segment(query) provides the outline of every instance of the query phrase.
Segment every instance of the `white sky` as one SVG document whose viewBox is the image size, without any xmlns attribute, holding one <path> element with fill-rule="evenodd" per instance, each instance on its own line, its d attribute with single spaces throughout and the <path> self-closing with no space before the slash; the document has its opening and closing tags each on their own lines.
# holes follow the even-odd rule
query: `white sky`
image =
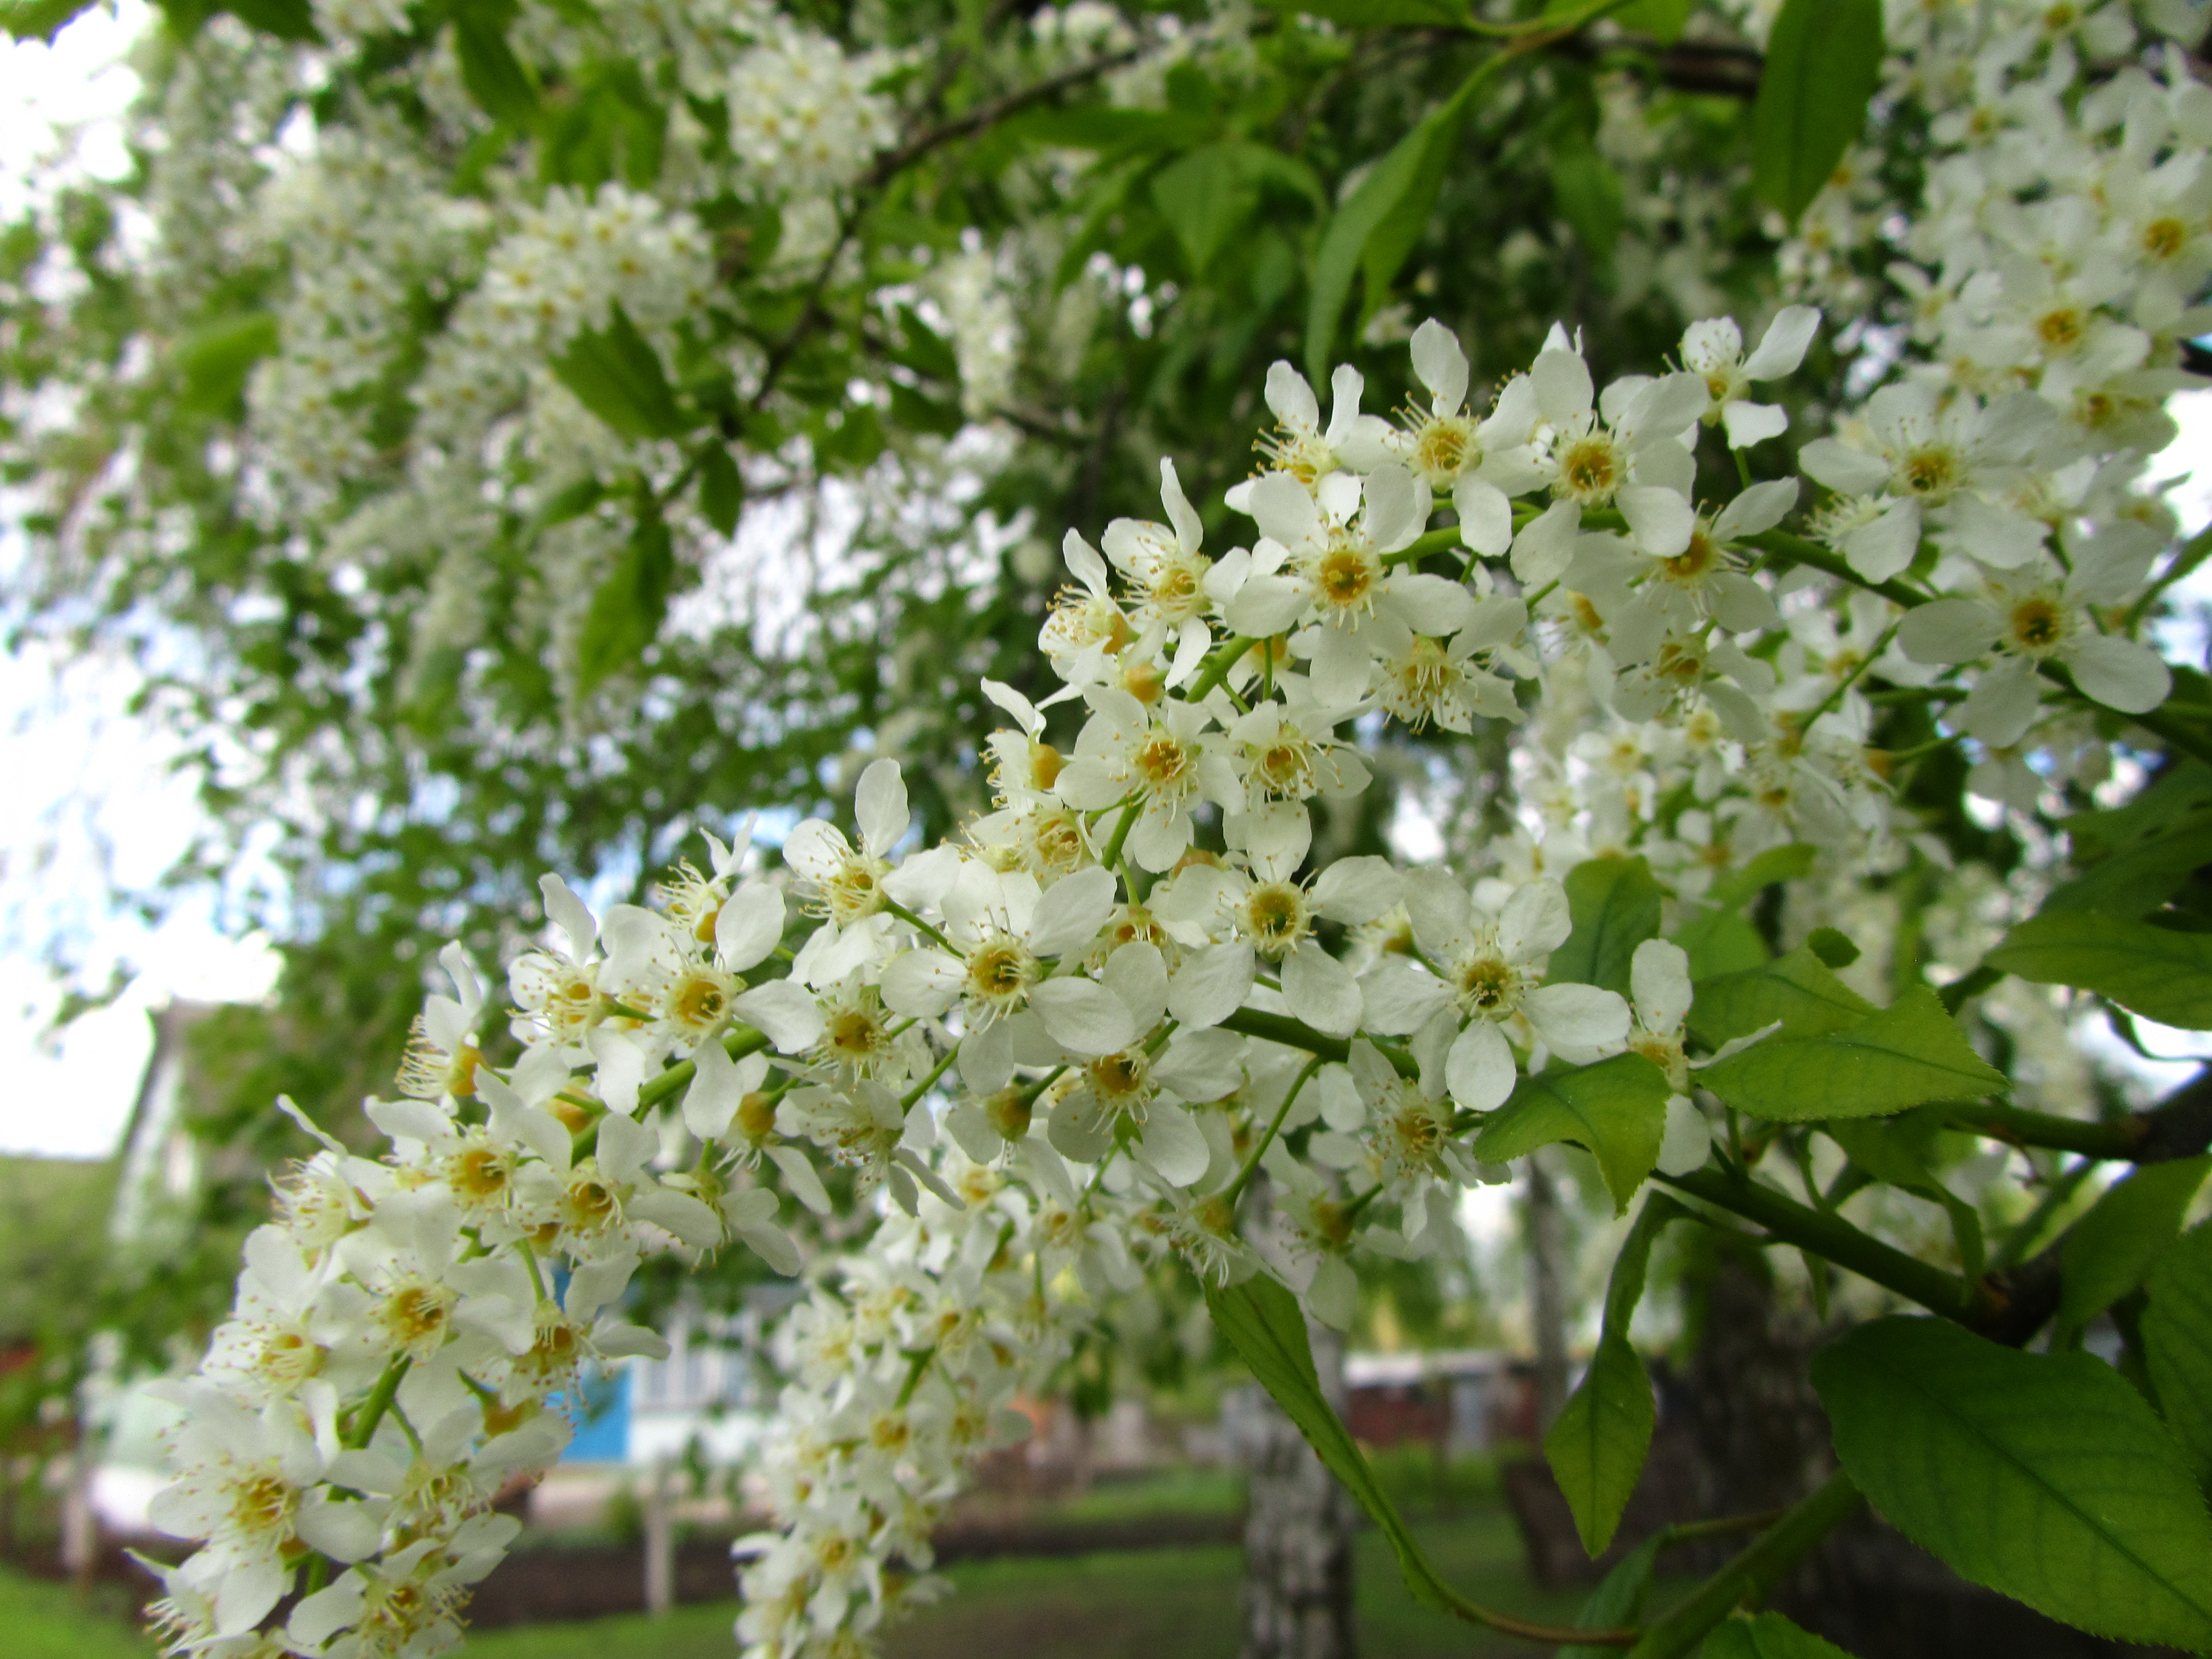
<svg viewBox="0 0 2212 1659">
<path fill-rule="evenodd" d="M 261 939 L 228 938 L 211 900 L 186 907 L 156 928 L 105 908 L 102 864 L 126 884 L 149 885 L 187 846 L 194 820 L 191 787 L 167 774 L 173 749 L 130 720 L 123 708 L 135 683 L 128 665 L 88 662 L 58 676 L 42 654 L 0 655 L 0 1151 L 95 1158 L 110 1152 L 126 1117 L 150 1041 L 146 1012 L 173 998 L 252 1000 L 268 994 L 276 961 Z M 118 118 L 136 88 L 136 77 L 117 60 L 146 20 L 145 0 L 111 0 L 64 29 L 53 46 L 0 40 L 0 217 L 13 217 L 29 202 L 30 162 L 73 145 L 76 166 L 98 176 L 118 176 L 126 166 Z M 33 949 L 60 933 L 98 970 L 125 963 L 137 975 L 117 1005 L 75 1022 L 57 1043 L 44 1039 L 58 992 Z M 2152 476 L 2200 472 L 2174 496 L 2191 532 L 2212 521 L 2212 391 L 2177 399 L 2184 431 Z M 2203 1036 L 2144 1027 L 2154 1050 L 2179 1055 L 2203 1042 Z M 0 521 L 0 559 L 21 558 L 21 541 Z M 2186 590 L 2212 603 L 2212 574 Z M 2191 1067 L 2165 1068 L 2177 1082 Z"/>
</svg>

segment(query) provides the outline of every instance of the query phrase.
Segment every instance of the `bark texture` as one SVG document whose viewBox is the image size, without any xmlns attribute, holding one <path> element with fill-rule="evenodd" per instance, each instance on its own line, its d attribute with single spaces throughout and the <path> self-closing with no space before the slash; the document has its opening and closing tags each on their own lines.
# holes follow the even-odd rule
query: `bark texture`
<svg viewBox="0 0 2212 1659">
<path fill-rule="evenodd" d="M 1244 1530 L 1243 1632 L 1241 1659 L 1352 1659 L 1357 1650 L 1353 1619 L 1353 1539 L 1356 1519 L 1354 1501 L 1317 1459 L 1296 1426 L 1262 1395 L 1249 1423 L 1245 1451 L 1249 1469 L 1249 1504 Z M 1309 1334 L 1323 1392 L 1340 1413 L 1343 1404 L 1341 1339 L 1310 1321 Z"/>
</svg>

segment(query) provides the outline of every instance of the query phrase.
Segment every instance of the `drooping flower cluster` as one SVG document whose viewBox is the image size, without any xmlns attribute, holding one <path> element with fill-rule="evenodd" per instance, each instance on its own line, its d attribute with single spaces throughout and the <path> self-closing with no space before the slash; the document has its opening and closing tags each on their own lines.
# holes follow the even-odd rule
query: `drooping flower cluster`
<svg viewBox="0 0 2212 1659">
<path fill-rule="evenodd" d="M 204 1545 L 172 1576 L 163 1619 L 173 1652 L 247 1653 L 287 1589 L 307 1590 L 274 1639 L 307 1655 L 427 1654 L 451 1638 L 462 1595 L 507 1540 L 489 1494 L 558 1454 L 578 1366 L 653 1344 L 611 1314 L 644 1253 L 745 1246 L 811 1289 L 778 1339 L 789 1377 L 768 1471 L 781 1530 L 750 1543 L 740 1636 L 751 1659 L 845 1652 L 920 1592 L 933 1526 L 977 1455 L 1019 1435 L 1011 1401 L 1064 1357 L 1075 1334 L 1170 1259 L 1216 1285 L 1275 1273 L 1325 1322 L 1352 1322 L 1360 1262 L 1447 1249 L 1459 1194 L 1570 1127 L 1521 1106 L 1528 1077 L 1602 1064 L 1620 1068 L 1636 1129 L 1607 1155 L 1607 1180 L 1694 1169 L 1711 1148 L 1692 1073 L 1761 1035 L 1706 1043 L 1692 1028 L 1690 951 L 1649 938 L 1610 975 L 1580 951 L 1565 878 L 1593 860 L 1641 858 L 1660 881 L 1669 933 L 1725 908 L 1717 894 L 1758 854 L 1796 843 L 1838 889 L 1898 862 L 1914 830 L 1896 808 L 1864 681 L 1930 705 L 1985 767 L 2101 711 L 2148 716 L 2167 690 L 2134 606 L 2172 526 L 2135 488 L 2205 270 L 2185 262 L 2205 210 L 2189 204 L 2171 258 L 2126 202 L 2194 203 L 2196 89 L 2124 70 L 2074 102 L 2071 46 L 2007 34 L 1978 91 L 2051 145 L 1974 145 L 2002 188 L 1938 183 L 1905 245 L 1946 223 L 1942 301 L 1917 313 L 1939 351 L 1800 451 L 1808 477 L 1754 476 L 1790 425 L 1778 398 L 1822 326 L 1812 307 L 1692 325 L 1674 369 L 1600 383 L 1566 329 L 1484 398 L 1450 331 L 1427 321 L 1409 339 L 1425 400 L 1390 420 L 1362 410 L 1363 377 L 1340 368 L 1329 410 L 1287 363 L 1269 373 L 1260 471 L 1227 496 L 1242 535 L 1212 532 L 1164 462 L 1161 523 L 1125 519 L 1063 544 L 1068 578 L 1038 635 L 1040 697 L 991 680 L 993 809 L 944 845 L 920 848 L 896 763 L 861 774 L 852 827 L 804 821 L 763 871 L 744 835 L 602 918 L 546 877 L 547 939 L 510 965 L 512 1066 L 482 1058 L 486 999 L 458 951 L 444 957 L 459 994 L 429 1001 L 395 1101 L 370 1106 L 392 1150 L 375 1161 L 330 1146 L 285 1180 L 280 1218 L 255 1236 L 235 1314 L 178 1399 L 191 1413 L 161 1523 Z M 1370 787 L 1360 742 L 1391 720 L 1413 732 L 1505 731 L 1521 804 L 1510 826 L 1448 864 L 1336 853 L 1340 809 Z M 879 1224 L 854 1255 L 810 1249 L 834 1188 Z"/>
</svg>

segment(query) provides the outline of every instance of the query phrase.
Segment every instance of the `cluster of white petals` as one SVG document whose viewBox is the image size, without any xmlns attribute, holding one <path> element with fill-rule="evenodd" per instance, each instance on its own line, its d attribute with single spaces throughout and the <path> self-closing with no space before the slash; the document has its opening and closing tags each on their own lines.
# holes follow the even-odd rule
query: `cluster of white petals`
<svg viewBox="0 0 2212 1659">
<path fill-rule="evenodd" d="M 811 1287 L 778 1339 L 788 1380 L 768 1469 L 780 1530 L 748 1542 L 740 1638 L 750 1659 L 848 1652 L 927 1584 L 931 1530 L 976 1456 L 1023 1431 L 1009 1402 L 1167 1258 L 1218 1284 L 1275 1273 L 1327 1323 L 1351 1322 L 1360 1262 L 1448 1249 L 1460 1190 L 1507 1172 L 1474 1150 L 1533 1075 L 1638 1054 L 1654 1068 L 1656 1167 L 1680 1174 L 1707 1157 L 1687 953 L 1662 939 L 1636 950 L 1626 994 L 1558 970 L 1575 924 L 1565 878 L 1589 860 L 1640 855 L 1661 878 L 1671 933 L 1759 853 L 1797 842 L 1842 881 L 1896 866 L 1912 839 L 1869 738 L 1867 672 L 1928 701 L 1984 761 L 2072 738 L 2087 707 L 2144 716 L 2168 690 L 2132 608 L 2173 526 L 2137 487 L 2209 270 L 2211 93 L 2128 66 L 2085 84 L 2084 53 L 2135 50 L 2117 8 L 2095 38 L 2051 40 L 2004 3 L 1966 52 L 1942 24 L 1904 60 L 1923 89 L 1971 84 L 1974 101 L 1898 246 L 1925 352 L 1799 453 L 1805 477 L 1753 477 L 1790 424 L 1778 399 L 1822 327 L 1813 307 L 1692 324 L 1674 369 L 1600 383 L 1567 330 L 1480 400 L 1460 342 L 1431 320 L 1409 342 L 1426 401 L 1393 421 L 1361 410 L 1362 376 L 1338 369 L 1329 411 L 1296 369 L 1273 366 L 1261 470 L 1228 495 L 1237 534 L 1213 537 L 1163 462 L 1163 518 L 1066 536 L 1067 582 L 1041 629 L 1032 695 L 983 683 L 1012 723 L 989 741 L 994 809 L 944 846 L 920 847 L 897 765 L 880 759 L 860 778 L 851 828 L 809 819 L 763 870 L 745 832 L 635 905 L 595 915 L 556 877 L 543 884 L 548 935 L 508 970 L 510 1066 L 479 1055 L 490 1004 L 458 949 L 444 957 L 458 994 L 430 999 L 376 1160 L 331 1146 L 283 1179 L 279 1218 L 254 1235 L 234 1316 L 178 1400 L 191 1414 L 161 1524 L 204 1543 L 171 1577 L 164 1626 L 173 1653 L 426 1656 L 453 1638 L 464 1593 L 507 1540 L 490 1495 L 559 1455 L 579 1366 L 657 1345 L 613 1312 L 645 1255 L 744 1247 Z M 1392 720 L 1412 731 L 1503 730 L 1522 804 L 1511 827 L 1448 866 L 1332 854 L 1331 823 L 1370 782 L 1359 745 Z M 879 140 L 858 86 L 787 40 L 736 70 L 780 82 L 745 115 L 789 167 L 849 167 Z M 538 252 L 625 206 L 557 199 L 494 248 L 481 303 L 519 318 L 536 283 L 574 283 L 533 326 L 572 327 L 617 298 L 649 321 L 644 292 Z M 822 1244 L 834 1189 L 875 1229 L 851 1255 Z M 680 239 L 679 223 L 637 215 L 628 234 Z"/>
</svg>

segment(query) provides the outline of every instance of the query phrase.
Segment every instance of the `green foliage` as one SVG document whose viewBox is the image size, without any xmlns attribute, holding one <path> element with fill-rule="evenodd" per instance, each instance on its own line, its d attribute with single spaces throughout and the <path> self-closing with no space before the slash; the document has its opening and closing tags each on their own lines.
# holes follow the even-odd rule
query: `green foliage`
<svg viewBox="0 0 2212 1659">
<path fill-rule="evenodd" d="M 2148 1373 L 2168 1424 L 2189 1449 L 2200 1486 L 2212 1481 L 2212 1224 L 2194 1228 L 2162 1255 L 2150 1277 L 2147 1307 L 2139 1323 Z"/>
<path fill-rule="evenodd" d="M 674 571 L 671 538 L 665 522 L 656 511 L 647 510 L 641 514 L 635 530 L 613 568 L 593 595 L 579 651 L 579 684 L 586 691 L 635 660 L 655 639 L 665 612 Z"/>
<path fill-rule="evenodd" d="M 1656 1425 L 1656 1405 L 1650 1380 L 1629 1340 L 1630 1328 L 1647 1278 L 1650 1251 L 1660 1230 L 1686 1212 L 1672 1200 L 1656 1194 L 1648 1198 L 1615 1260 L 1607 1296 L 1601 1339 L 1585 1376 L 1545 1437 L 1546 1457 L 1570 1506 L 1586 1552 L 1595 1559 L 1609 1546 L 1640 1476 Z"/>
<path fill-rule="evenodd" d="M 1595 1156 L 1618 1210 L 1624 1212 L 1631 1197 L 1656 1165 L 1665 1129 L 1665 1103 L 1670 1091 L 1663 1071 L 1641 1054 L 1626 1053 L 1582 1068 L 1554 1066 L 1522 1079 L 1507 1102 L 1486 1122 L 1473 1147 L 1478 1159 L 1504 1163 L 1563 1139 L 1582 1146 Z"/>
<path fill-rule="evenodd" d="M 1703 1659 L 1852 1659 L 1842 1649 L 1805 1631 L 1779 1613 L 1765 1612 L 1753 1615 L 1732 1618 L 1716 1628 L 1702 1648 Z"/>
<path fill-rule="evenodd" d="M 1637 946 L 1659 933 L 1663 895 L 1644 858 L 1636 857 L 1588 860 L 1568 872 L 1564 883 L 1574 931 L 1550 959 L 1547 973 L 1549 980 L 1583 981 L 1629 995 L 1632 962 Z"/>
<path fill-rule="evenodd" d="M 2035 982 L 2068 985 L 2094 991 L 2136 1012 L 2170 1025 L 2195 1030 L 2212 1028 L 2212 935 L 2153 925 L 2097 910 L 2071 908 L 2040 914 L 2014 927 L 1987 959 L 1990 964 Z"/>
<path fill-rule="evenodd" d="M 1423 1605 L 1448 1610 L 1454 1601 L 1321 1390 L 1302 1312 L 1294 1296 L 1264 1273 L 1231 1287 L 1206 1287 L 1206 1303 L 1214 1323 L 1276 1403 L 1299 1429 L 1325 1465 L 1373 1519 L 1392 1547 L 1408 1588 Z"/>
<path fill-rule="evenodd" d="M 1611 1568 L 1577 1613 L 1576 1625 L 1581 1629 L 1601 1630 L 1632 1627 L 1643 1617 L 1660 1550 L 1667 1540 L 1663 1533 L 1653 1533 Z M 1587 1644 L 1570 1644 L 1558 1649 L 1558 1659 L 1607 1659 L 1619 1649 Z"/>
<path fill-rule="evenodd" d="M 1874 1005 L 1843 983 L 1806 945 L 1753 968 L 1698 981 L 1689 1023 L 1692 1032 L 1713 1046 L 1752 1035 L 1779 1020 L 1784 1036 L 1814 1038 L 1848 1029 L 1875 1012 Z"/>
<path fill-rule="evenodd" d="M 278 329 L 276 317 L 260 311 L 214 321 L 177 343 L 171 357 L 185 386 L 181 406 L 194 412 L 210 415 L 232 415 L 242 410 L 245 386 L 254 363 L 277 349 Z"/>
<path fill-rule="evenodd" d="M 2058 1315 L 2060 1335 L 2074 1331 L 2142 1284 L 2160 1256 L 2178 1238 L 2185 1215 L 2212 1165 L 2212 1157 L 2198 1157 L 2146 1166 L 2111 1186 L 2069 1230 L 2061 1246 L 2062 1296 Z"/>
<path fill-rule="evenodd" d="M 1813 1372 L 1844 1468 L 1887 1520 L 1962 1575 L 2094 1634 L 2201 1650 L 2212 1642 L 2212 1520 L 2170 1434 L 2133 1389 L 2104 1362 L 2079 1352 L 2038 1356 L 2000 1347 L 1939 1320 L 1887 1318 L 1861 1327 L 1815 1358 Z"/>
<path fill-rule="evenodd" d="M 1881 0 L 1785 0 L 1771 29 L 1753 120 L 1753 185 L 1759 198 L 1793 222 L 1825 185 L 1865 125 L 1869 101 L 1879 82 L 1884 42 Z"/>
<path fill-rule="evenodd" d="M 582 331 L 553 362 L 554 374 L 583 404 L 619 434 L 635 439 L 679 437 L 693 425 L 680 408 L 658 354 L 619 307 L 615 306 L 605 330 Z"/>
<path fill-rule="evenodd" d="M 1891 1005 L 1839 1030 L 1803 1036 L 1786 1030 L 1706 1069 L 1701 1081 L 1727 1103 L 1756 1116 L 1784 1121 L 1882 1115 L 1933 1101 L 1975 1098 L 2008 1087 L 2005 1077 L 1978 1057 L 1948 1012 L 1928 988 L 1916 985 Z"/>
<path fill-rule="evenodd" d="M 7 0 L 4 25 L 10 38 L 20 40 L 35 39 L 50 43 L 66 24 L 88 9 L 93 0 Z"/>
</svg>

